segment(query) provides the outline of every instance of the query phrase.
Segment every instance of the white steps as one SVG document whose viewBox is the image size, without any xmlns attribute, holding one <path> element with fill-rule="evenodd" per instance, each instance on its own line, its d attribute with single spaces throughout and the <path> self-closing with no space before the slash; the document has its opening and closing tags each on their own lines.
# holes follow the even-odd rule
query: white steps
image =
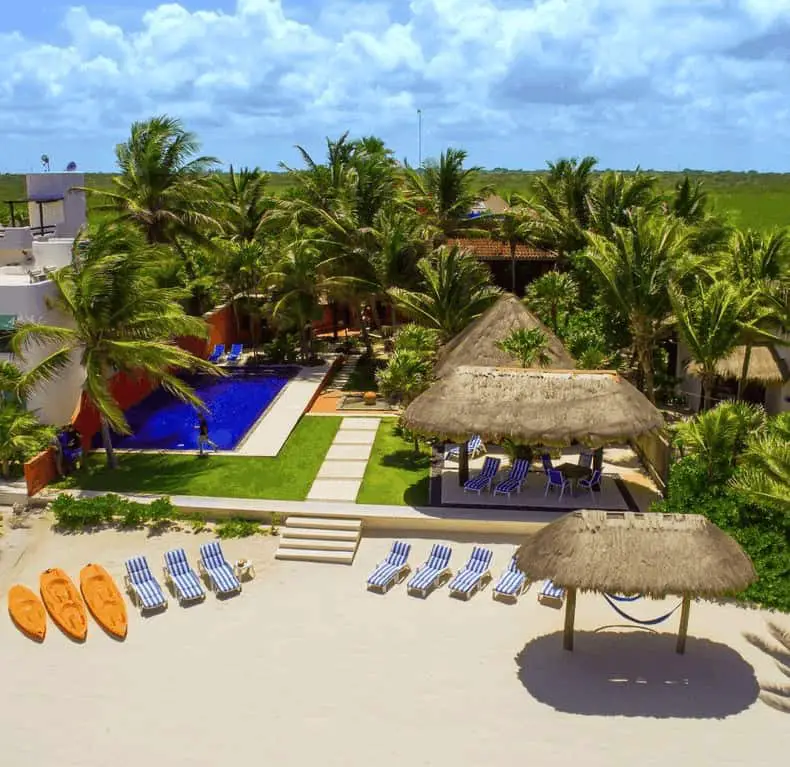
<svg viewBox="0 0 790 767">
<path fill-rule="evenodd" d="M 332 563 L 352 564 L 360 539 L 362 528 L 361 519 L 337 519 L 314 517 L 289 517 L 281 528 L 280 544 L 275 556 L 277 559 Z"/>
</svg>

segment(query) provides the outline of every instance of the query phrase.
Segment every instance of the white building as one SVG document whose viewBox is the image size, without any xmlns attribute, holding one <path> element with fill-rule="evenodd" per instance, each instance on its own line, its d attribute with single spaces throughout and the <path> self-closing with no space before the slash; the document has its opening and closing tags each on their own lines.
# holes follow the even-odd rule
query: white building
<svg viewBox="0 0 790 767">
<path fill-rule="evenodd" d="M 52 349 L 36 348 L 26 353 L 24 361 L 13 357 L 8 342 L 16 321 L 33 321 L 53 325 L 64 325 L 67 321 L 64 316 L 48 305 L 48 299 L 54 295 L 54 285 L 49 278 L 49 274 L 70 263 L 74 238 L 87 221 L 85 194 L 72 188 L 84 186 L 84 175 L 77 173 L 39 173 L 26 176 L 26 197 L 22 200 L 7 201 L 14 221 L 20 209 L 25 207 L 31 225 L 0 227 L 0 360 L 10 360 L 26 370 L 38 363 Z M 28 397 L 28 408 L 37 412 L 42 421 L 54 424 L 69 422 L 77 403 L 84 375 L 76 360 L 55 382 L 41 386 Z"/>
</svg>

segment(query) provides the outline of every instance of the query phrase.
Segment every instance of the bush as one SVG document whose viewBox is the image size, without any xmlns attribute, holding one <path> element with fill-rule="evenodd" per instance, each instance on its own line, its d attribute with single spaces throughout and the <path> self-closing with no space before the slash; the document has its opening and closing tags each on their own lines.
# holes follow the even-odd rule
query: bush
<svg viewBox="0 0 790 767">
<path fill-rule="evenodd" d="M 58 527 L 65 530 L 75 530 L 98 527 L 107 524 L 116 523 L 123 527 L 138 527 L 146 523 L 160 524 L 176 517 L 176 512 L 169 498 L 160 498 L 148 504 L 131 501 L 114 494 L 110 494 L 88 498 L 79 498 L 66 494 L 60 494 L 53 502 L 51 506 Z"/>
<path fill-rule="evenodd" d="M 261 533 L 262 529 L 260 523 L 240 518 L 233 518 L 220 522 L 216 528 L 216 534 L 221 539 L 249 537 Z"/>
</svg>

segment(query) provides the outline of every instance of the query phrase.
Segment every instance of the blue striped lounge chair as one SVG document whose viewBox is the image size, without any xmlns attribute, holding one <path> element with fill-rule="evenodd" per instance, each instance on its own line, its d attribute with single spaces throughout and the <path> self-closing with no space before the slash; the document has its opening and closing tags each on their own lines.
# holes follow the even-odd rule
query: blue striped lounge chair
<svg viewBox="0 0 790 767">
<path fill-rule="evenodd" d="M 442 544 L 434 544 L 426 562 L 418 568 L 407 584 L 407 592 L 424 597 L 434 588 L 438 587 L 442 578 L 451 574 L 449 563 L 452 551 L 449 546 Z"/>
<path fill-rule="evenodd" d="M 184 548 L 180 548 L 166 552 L 164 571 L 166 581 L 174 591 L 180 603 L 190 602 L 205 599 L 205 591 L 197 575 L 188 562 Z"/>
<path fill-rule="evenodd" d="M 489 456 L 485 458 L 481 472 L 474 477 L 466 481 L 463 488 L 464 492 L 476 492 L 479 496 L 484 489 L 489 489 L 499 469 L 501 461 L 499 458 Z"/>
<path fill-rule="evenodd" d="M 124 579 L 125 586 L 133 603 L 137 605 L 142 613 L 146 610 L 150 610 L 167 607 L 167 599 L 160 585 L 153 575 L 151 571 L 145 556 L 137 556 L 126 561 L 125 565 L 127 573 Z"/>
<path fill-rule="evenodd" d="M 468 600 L 492 578 L 490 570 L 491 561 L 493 556 L 491 550 L 483 547 L 475 546 L 467 563 L 457 572 L 448 585 L 449 590 L 451 595 L 460 596 Z"/>
<path fill-rule="evenodd" d="M 230 352 L 226 355 L 226 362 L 237 362 L 241 357 L 243 350 L 243 344 L 232 344 Z"/>
<path fill-rule="evenodd" d="M 506 495 L 509 497 L 513 492 L 517 493 L 521 492 L 522 487 L 527 478 L 530 468 L 530 461 L 527 459 L 519 458 L 514 461 L 507 478 L 495 486 L 493 492 L 494 495 Z"/>
<path fill-rule="evenodd" d="M 402 581 L 411 570 L 410 566 L 407 561 L 412 544 L 400 541 L 394 541 L 386 558 L 378 564 L 367 580 L 367 590 L 378 590 L 385 594 L 393 585 Z"/>
<path fill-rule="evenodd" d="M 208 358 L 208 362 L 217 362 L 224 356 L 225 352 L 225 344 L 216 344 Z"/>
<path fill-rule="evenodd" d="M 241 592 L 242 584 L 225 558 L 218 540 L 200 545 L 200 559 L 198 563 L 199 570 L 206 579 L 213 591 L 218 595 L 227 595 Z"/>
<path fill-rule="evenodd" d="M 470 458 L 474 458 L 486 452 L 486 448 L 479 435 L 476 435 L 471 438 L 467 444 L 467 453 Z M 446 459 L 453 460 L 460 460 L 460 446 L 456 445 L 449 450 L 446 455 Z"/>
<path fill-rule="evenodd" d="M 538 600 L 541 604 L 552 607 L 559 608 L 562 606 L 565 594 L 565 589 L 556 585 L 550 580 L 546 580 L 538 595 Z"/>
<path fill-rule="evenodd" d="M 514 555 L 510 560 L 507 568 L 502 574 L 494 587 L 492 594 L 494 599 L 500 597 L 515 600 L 527 589 L 528 583 L 526 575 L 518 566 Z"/>
</svg>

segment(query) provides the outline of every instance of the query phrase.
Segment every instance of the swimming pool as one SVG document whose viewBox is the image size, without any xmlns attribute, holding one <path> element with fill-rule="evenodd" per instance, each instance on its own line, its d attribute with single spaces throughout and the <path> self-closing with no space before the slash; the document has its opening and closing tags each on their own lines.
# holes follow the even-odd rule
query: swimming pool
<svg viewBox="0 0 790 767">
<path fill-rule="evenodd" d="M 186 375 L 181 378 L 191 385 L 205 405 L 210 439 L 222 450 L 234 450 L 296 372 L 298 368 L 278 367 L 234 370 L 226 377 L 220 378 L 204 375 Z M 197 410 L 190 404 L 183 403 L 164 390 L 160 388 L 126 411 L 126 417 L 132 431 L 131 435 L 114 435 L 113 445 L 121 449 L 171 450 L 197 450 Z M 102 445 L 98 434 L 94 447 Z"/>
</svg>

